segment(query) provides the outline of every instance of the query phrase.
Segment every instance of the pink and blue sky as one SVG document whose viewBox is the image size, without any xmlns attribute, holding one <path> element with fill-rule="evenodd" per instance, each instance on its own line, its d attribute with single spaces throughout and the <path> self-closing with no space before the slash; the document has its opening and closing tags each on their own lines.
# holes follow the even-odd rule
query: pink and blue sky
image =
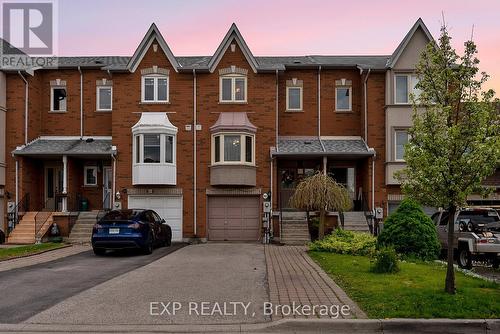
<svg viewBox="0 0 500 334">
<path fill-rule="evenodd" d="M 59 55 L 131 55 L 152 22 L 156 23 L 175 55 L 212 55 L 232 23 L 236 23 L 254 55 L 300 55 L 323 54 L 341 55 L 358 54 L 391 54 L 416 20 L 421 16 L 434 37 L 438 37 L 443 12 L 455 45 L 461 52 L 465 40 L 469 38 L 474 24 L 474 39 L 478 46 L 482 69 L 492 76 L 487 86 L 500 92 L 500 0 L 420 0 L 408 1 L 386 0 L 305 0 L 238 0 L 140 0 L 88 0 L 84 1 L 68 0 L 59 0 Z"/>
</svg>

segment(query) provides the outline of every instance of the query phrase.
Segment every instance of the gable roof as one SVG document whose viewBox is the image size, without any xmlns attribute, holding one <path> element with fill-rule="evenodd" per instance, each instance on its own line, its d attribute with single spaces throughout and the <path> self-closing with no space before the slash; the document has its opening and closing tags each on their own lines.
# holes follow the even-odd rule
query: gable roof
<svg viewBox="0 0 500 334">
<path fill-rule="evenodd" d="M 213 72 L 233 40 L 234 39 L 242 51 L 246 59 L 250 65 L 253 71 L 256 72 L 259 66 L 255 58 L 248 47 L 237 27 L 235 23 L 233 23 L 219 46 L 212 57 L 208 65 L 209 71 Z"/>
<path fill-rule="evenodd" d="M 130 59 L 127 65 L 127 69 L 134 72 L 147 51 L 155 39 L 156 39 L 160 47 L 163 51 L 177 73 L 180 66 L 176 58 L 173 54 L 160 32 L 155 23 L 153 23 L 150 27 L 136 50 L 133 55 Z"/>
<path fill-rule="evenodd" d="M 426 26 L 421 18 L 419 18 L 398 46 L 392 55 L 389 59 L 387 63 L 387 67 L 390 68 L 394 67 L 394 66 L 406 47 L 413 36 L 420 27 L 430 42 L 435 40 L 434 39 Z"/>
</svg>

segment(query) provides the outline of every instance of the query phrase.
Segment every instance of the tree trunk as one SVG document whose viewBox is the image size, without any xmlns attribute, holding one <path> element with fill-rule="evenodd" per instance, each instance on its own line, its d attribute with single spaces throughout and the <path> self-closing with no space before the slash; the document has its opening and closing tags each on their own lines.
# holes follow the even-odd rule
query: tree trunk
<svg viewBox="0 0 500 334">
<path fill-rule="evenodd" d="M 454 265 L 453 267 L 454 261 L 454 246 L 453 248 L 454 240 L 454 232 L 455 214 L 457 209 L 456 206 L 450 206 L 449 211 L 448 209 L 449 214 L 448 221 L 448 238 L 447 261 L 447 270 L 445 284 L 445 292 L 451 294 L 455 294 L 455 284 Z"/>
<path fill-rule="evenodd" d="M 318 239 L 321 240 L 324 238 L 325 230 L 325 224 L 326 212 L 323 208 L 321 211 L 320 209 L 320 215 L 318 233 Z"/>
</svg>

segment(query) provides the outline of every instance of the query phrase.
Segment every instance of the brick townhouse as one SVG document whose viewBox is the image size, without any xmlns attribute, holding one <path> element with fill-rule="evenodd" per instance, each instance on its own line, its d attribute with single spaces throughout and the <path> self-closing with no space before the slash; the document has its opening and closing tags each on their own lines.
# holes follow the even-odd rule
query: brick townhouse
<svg viewBox="0 0 500 334">
<path fill-rule="evenodd" d="M 300 179 L 317 171 L 328 173 L 347 187 L 353 200 L 353 211 L 345 214 L 346 223 L 358 228 L 367 228 L 365 215 L 378 207 L 384 216 L 401 202 L 402 194 L 393 173 L 404 166 L 403 151 L 412 112 L 409 98 L 417 79 L 413 71 L 420 53 L 432 37 L 420 18 L 391 55 L 371 56 L 324 56 L 260 57 L 254 56 L 234 23 L 212 56 L 179 57 L 174 55 L 156 26 L 152 25 L 131 57 L 60 57 L 58 69 L 37 69 L 30 73 L 7 71 L 0 75 L 0 141 L 6 140 L 0 147 L 0 194 L 3 230 L 10 231 L 9 242 L 32 242 L 42 237 L 52 222 L 60 223 L 63 235 L 88 240 L 89 230 L 74 232 L 80 221 L 94 219 L 100 210 L 112 208 L 153 208 L 173 227 L 173 240 L 231 240 L 254 241 L 262 239 L 263 194 L 271 192 L 273 236 L 287 242 L 287 223 L 302 216 L 290 212 L 289 199 Z M 288 240 L 293 243 L 305 235 L 289 233 Z"/>
</svg>

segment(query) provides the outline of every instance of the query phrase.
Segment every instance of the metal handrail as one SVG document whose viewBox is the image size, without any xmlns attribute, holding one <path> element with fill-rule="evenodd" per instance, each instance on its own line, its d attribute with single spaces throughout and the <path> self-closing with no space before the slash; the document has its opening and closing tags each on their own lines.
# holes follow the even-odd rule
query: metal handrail
<svg viewBox="0 0 500 334">
<path fill-rule="evenodd" d="M 19 212 L 25 212 L 29 211 L 30 205 L 30 193 L 26 193 L 21 199 L 15 206 L 12 211 L 8 212 L 8 216 L 7 214 L 9 224 L 8 227 L 8 232 L 10 233 L 20 221 L 19 216 Z"/>
<path fill-rule="evenodd" d="M 97 221 L 99 221 L 107 212 L 111 210 L 111 208 L 106 208 L 104 207 L 107 200 L 109 199 L 110 193 L 108 192 L 104 198 L 102 202 L 102 205 L 97 215 L 96 220 Z"/>
<path fill-rule="evenodd" d="M 370 210 L 367 199 L 366 193 L 363 192 L 361 195 L 361 204 L 364 214 L 369 230 L 372 235 L 375 234 L 374 226 L 373 221 L 373 214 L 372 210 Z"/>
<path fill-rule="evenodd" d="M 55 198 L 50 198 L 45 201 L 43 207 L 39 210 L 35 216 L 35 229 L 34 234 L 36 239 L 40 239 L 38 235 L 41 229 L 50 217 L 53 211 L 55 211 L 56 202 Z M 54 206 L 52 209 L 51 207 L 49 211 L 44 211 L 42 210 L 49 207 L 47 205 L 50 200 L 54 200 Z"/>
</svg>

